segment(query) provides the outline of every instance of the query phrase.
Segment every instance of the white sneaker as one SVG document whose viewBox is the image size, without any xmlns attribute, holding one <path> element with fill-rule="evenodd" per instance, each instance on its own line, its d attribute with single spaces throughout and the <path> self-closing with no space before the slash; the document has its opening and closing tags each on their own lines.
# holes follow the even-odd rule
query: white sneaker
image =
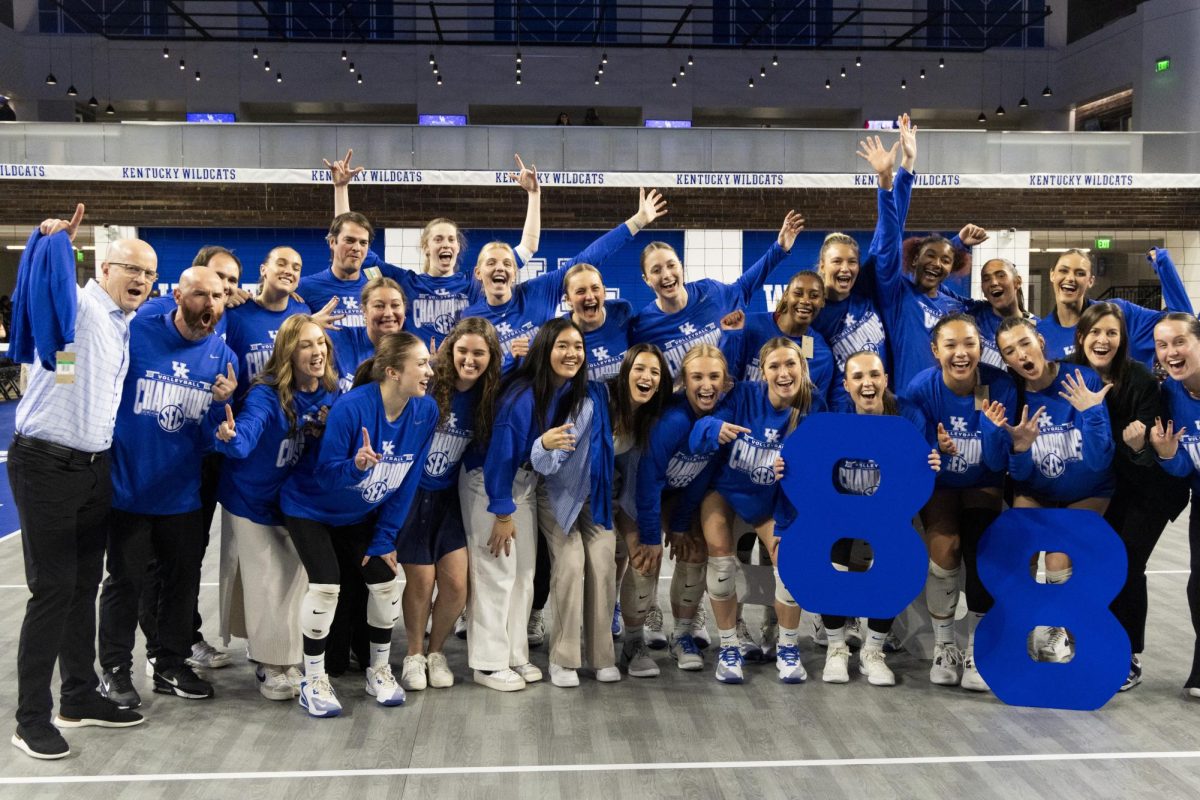
<svg viewBox="0 0 1200 800">
<path fill-rule="evenodd" d="M 648 612 L 644 621 L 643 634 L 643 639 L 647 647 L 651 649 L 666 649 L 669 641 L 663 630 L 663 617 L 661 609 L 655 604 Z"/>
<path fill-rule="evenodd" d="M 720 648 L 718 653 L 715 671 L 715 677 L 719 682 L 733 684 L 741 684 L 744 680 L 744 662 L 740 650 L 737 646 L 726 646 Z"/>
<path fill-rule="evenodd" d="M 426 668 L 427 663 L 424 655 L 416 654 L 404 657 L 402 664 L 402 673 L 400 681 L 406 691 L 421 691 L 427 687 Z"/>
<path fill-rule="evenodd" d="M 280 667 L 272 665 L 258 664 L 255 670 L 256 677 L 260 694 L 267 699 L 276 701 L 289 700 L 294 698 L 293 688 L 288 678 L 286 670 Z"/>
<path fill-rule="evenodd" d="M 865 648 L 860 651 L 860 673 L 865 677 L 871 685 L 880 686 L 894 686 L 896 682 L 894 672 L 886 665 L 886 658 L 883 649 Z"/>
<path fill-rule="evenodd" d="M 293 689 L 293 697 L 298 697 L 301 684 L 304 678 L 301 668 L 297 665 L 291 665 L 286 668 L 286 675 L 290 684 Z"/>
<path fill-rule="evenodd" d="M 467 638 L 467 625 L 466 612 L 464 610 L 455 621 L 454 630 L 454 635 L 458 638 L 464 640 Z"/>
<path fill-rule="evenodd" d="M 696 671 L 703 668 L 703 657 L 692 636 L 687 633 L 677 637 L 673 636 L 669 650 L 670 655 L 676 660 L 678 668 L 685 671 Z"/>
<path fill-rule="evenodd" d="M 654 660 L 650 658 L 647 646 L 643 639 L 639 641 L 626 641 L 622 650 L 621 662 L 625 665 L 627 673 L 632 677 L 646 678 L 659 676 L 660 669 Z"/>
<path fill-rule="evenodd" d="M 1040 661 L 1054 663 L 1067 663 L 1073 658 L 1073 647 L 1067 629 L 1060 627 L 1051 627 L 1045 644 L 1040 647 L 1038 653 Z"/>
<path fill-rule="evenodd" d="M 503 692 L 511 692 L 525 689 L 526 682 L 518 673 L 511 669 L 504 669 L 490 672 L 486 672 L 482 670 L 475 670 L 473 678 L 475 683 Z"/>
<path fill-rule="evenodd" d="M 577 687 L 581 684 L 576 669 L 562 667 L 552 662 L 549 665 L 550 676 L 552 684 L 561 688 L 572 688 Z"/>
<path fill-rule="evenodd" d="M 1200 698 L 1200 687 L 1192 687 L 1187 689 L 1188 696 L 1195 698 Z"/>
<path fill-rule="evenodd" d="M 691 635 L 697 647 L 704 649 L 710 646 L 711 641 L 707 630 L 708 614 L 705 606 L 702 602 L 697 608 L 692 624 Z"/>
<path fill-rule="evenodd" d="M 598 682 L 619 682 L 621 678 L 620 670 L 615 666 L 611 666 L 600 668 L 595 670 L 595 677 Z"/>
<path fill-rule="evenodd" d="M 342 712 L 342 707 L 325 674 L 313 679 L 307 677 L 302 681 L 299 698 L 299 703 L 311 716 L 325 718 L 338 716 Z"/>
<path fill-rule="evenodd" d="M 447 660 L 443 653 L 435 652 L 429 654 L 427 658 L 428 680 L 428 685 L 434 688 L 448 688 L 454 685 L 455 679 L 453 673 L 448 666 Z"/>
<path fill-rule="evenodd" d="M 192 644 L 191 656 L 186 659 L 186 663 L 194 668 L 216 669 L 228 666 L 233 660 L 229 653 L 219 650 L 204 640 Z"/>
<path fill-rule="evenodd" d="M 960 681 L 958 669 L 962 662 L 962 653 L 955 644 L 936 644 L 930 672 L 930 682 L 937 685 L 951 686 L 958 685 Z"/>
<path fill-rule="evenodd" d="M 864 639 L 861 620 L 856 617 L 851 617 L 847 619 L 845 626 L 845 639 L 848 646 L 858 648 L 862 646 Z"/>
<path fill-rule="evenodd" d="M 782 645 L 776 647 L 776 665 L 779 678 L 783 683 L 794 684 L 804 682 L 807 678 L 807 673 L 800 659 L 798 647 L 794 645 Z"/>
<path fill-rule="evenodd" d="M 543 678 L 543 673 L 538 667 L 530 662 L 510 668 L 517 673 L 526 683 L 531 683 L 540 682 Z"/>
<path fill-rule="evenodd" d="M 964 659 L 962 676 L 960 685 L 966 690 L 978 692 L 989 692 L 989 687 L 977 669 L 973 658 L 973 654 L 969 654 Z"/>
<path fill-rule="evenodd" d="M 843 643 L 830 645 L 827 650 L 826 659 L 822 675 L 823 682 L 844 684 L 849 682 L 849 672 L 848 665 L 850 654 L 849 647 Z"/>
<path fill-rule="evenodd" d="M 545 639 L 544 610 L 533 609 L 527 623 L 527 639 L 529 647 L 536 647 L 542 645 Z"/>
<path fill-rule="evenodd" d="M 390 664 L 386 663 L 378 667 L 368 667 L 366 671 L 366 692 L 375 697 L 379 704 L 385 706 L 394 706 L 403 705 L 405 701 L 405 691 L 395 679 Z"/>
<path fill-rule="evenodd" d="M 828 647 L 828 637 L 821 616 L 813 614 L 809 616 L 812 627 L 812 631 L 811 636 L 814 643 L 821 647 Z"/>
</svg>

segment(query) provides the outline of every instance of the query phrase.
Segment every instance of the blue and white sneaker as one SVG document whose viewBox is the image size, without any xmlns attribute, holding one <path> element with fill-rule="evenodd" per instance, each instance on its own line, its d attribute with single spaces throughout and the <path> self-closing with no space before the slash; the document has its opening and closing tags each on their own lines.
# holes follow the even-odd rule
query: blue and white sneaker
<svg viewBox="0 0 1200 800">
<path fill-rule="evenodd" d="M 306 676 L 300 687 L 299 703 L 311 716 L 325 718 L 338 716 L 342 712 L 342 707 L 326 675 L 310 679 Z"/>
<path fill-rule="evenodd" d="M 736 625 L 736 629 L 739 642 L 739 648 L 745 661 L 756 662 L 760 662 L 764 660 L 764 650 L 752 636 L 744 619 L 739 618 Z"/>
<path fill-rule="evenodd" d="M 406 698 L 404 689 L 394 677 L 389 662 L 377 667 L 369 667 L 366 671 L 366 692 L 375 697 L 377 702 L 381 705 L 389 707 L 403 705 Z"/>
<path fill-rule="evenodd" d="M 615 639 L 619 638 L 623 635 L 625 630 L 621 611 L 621 606 L 618 601 L 615 606 L 611 628 L 612 637 Z"/>
<path fill-rule="evenodd" d="M 703 668 L 703 655 L 690 634 L 685 634 L 677 637 L 672 635 L 670 643 L 669 653 L 676 660 L 678 668 L 685 671 L 697 671 Z"/>
<path fill-rule="evenodd" d="M 779 645 L 776 651 L 776 664 L 780 681 L 789 684 L 803 683 L 807 677 L 806 670 L 801 662 L 798 647 L 794 645 Z"/>
<path fill-rule="evenodd" d="M 717 680 L 724 683 L 737 684 L 743 683 L 744 677 L 743 673 L 744 661 L 742 654 L 738 646 L 722 646 L 719 651 L 716 665 L 715 676 Z"/>
</svg>

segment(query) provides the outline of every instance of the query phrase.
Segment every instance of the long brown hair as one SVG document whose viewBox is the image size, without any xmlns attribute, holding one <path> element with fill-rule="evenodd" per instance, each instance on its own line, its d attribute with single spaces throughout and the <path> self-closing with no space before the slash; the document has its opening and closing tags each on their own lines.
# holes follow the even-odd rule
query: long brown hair
<svg viewBox="0 0 1200 800">
<path fill-rule="evenodd" d="M 1109 378 L 1113 386 L 1114 395 L 1120 391 L 1122 381 L 1126 375 L 1128 360 L 1128 335 L 1123 313 L 1119 306 L 1113 303 L 1102 301 L 1088 306 L 1081 315 L 1074 332 L 1074 351 L 1069 360 L 1073 363 L 1091 367 L 1084 348 L 1084 340 L 1089 331 L 1105 316 L 1113 316 L 1118 322 L 1120 341 L 1109 369 Z"/>
<path fill-rule="evenodd" d="M 663 411 L 671 396 L 669 367 L 660 349 L 653 344 L 639 343 L 629 348 L 624 357 L 615 384 L 611 386 L 610 399 L 613 436 L 633 436 L 635 446 L 642 447 L 648 441 L 650 430 Z M 633 408 L 629 385 L 631 372 L 637 356 L 649 352 L 656 360 L 660 370 L 660 382 L 652 398 L 637 409 Z"/>
<path fill-rule="evenodd" d="M 791 338 L 780 336 L 768 340 L 759 350 L 759 362 L 761 367 L 765 369 L 767 357 L 776 349 L 790 349 L 796 354 L 801 365 L 801 384 L 794 398 L 791 403 L 792 411 L 785 435 L 792 432 L 800 422 L 800 418 L 810 411 L 815 388 L 810 377 L 807 361 L 800 346 Z"/>
<path fill-rule="evenodd" d="M 491 427 L 495 412 L 495 404 L 500 392 L 502 352 L 495 329 L 486 319 L 475 317 L 468 317 L 460 320 L 439 346 L 439 356 L 434 363 L 434 380 L 432 394 L 438 406 L 440 422 L 448 418 L 458 376 L 454 364 L 454 346 L 463 336 L 478 335 L 485 341 L 489 354 L 489 364 L 473 387 L 480 392 L 473 423 L 473 444 L 485 448 L 490 440 Z"/>
<path fill-rule="evenodd" d="M 298 346 L 301 332 L 306 323 L 316 324 L 309 314 L 295 314 L 284 320 L 275 337 L 273 351 L 263 368 L 255 377 L 253 383 L 271 386 L 275 391 L 289 424 L 289 432 L 295 431 L 297 420 L 294 399 L 296 390 L 292 364 L 292 357 Z M 331 392 L 337 388 L 337 376 L 334 364 L 334 347 L 327 333 L 321 329 L 326 348 L 325 369 L 319 380 L 320 387 Z"/>
</svg>

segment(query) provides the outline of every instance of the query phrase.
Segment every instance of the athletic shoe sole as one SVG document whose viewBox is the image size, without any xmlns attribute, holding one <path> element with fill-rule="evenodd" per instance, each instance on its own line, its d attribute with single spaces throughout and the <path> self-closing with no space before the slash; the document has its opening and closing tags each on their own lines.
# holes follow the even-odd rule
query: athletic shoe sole
<svg viewBox="0 0 1200 800">
<path fill-rule="evenodd" d="M 41 760 L 56 760 L 64 758 L 70 755 L 69 749 L 61 753 L 40 753 L 33 750 L 19 735 L 14 733 L 11 738 L 11 743 L 30 757 Z"/>
<path fill-rule="evenodd" d="M 725 677 L 718 676 L 716 681 L 726 684 L 740 684 L 744 683 L 744 676 L 723 676 Z"/>
<path fill-rule="evenodd" d="M 339 716 L 341 712 L 341 709 L 332 709 L 322 713 L 318 713 L 311 709 L 302 696 L 299 703 L 309 716 L 316 718 L 331 718 Z"/>
<path fill-rule="evenodd" d="M 284 701 L 293 699 L 296 695 L 290 685 L 284 689 L 268 689 L 265 684 L 260 682 L 258 686 L 260 694 L 265 698 L 274 701 Z"/>
<path fill-rule="evenodd" d="M 779 678 L 782 683 L 789 684 L 796 684 L 805 683 L 807 676 L 791 675 L 786 676 L 780 673 Z"/>
<path fill-rule="evenodd" d="M 122 728 L 131 727 L 142 724 L 145 720 L 141 717 L 132 721 L 117 721 L 92 718 L 75 718 L 65 717 L 60 714 L 54 718 L 54 725 L 60 729 L 65 728 L 99 727 L 106 728 Z"/>
</svg>

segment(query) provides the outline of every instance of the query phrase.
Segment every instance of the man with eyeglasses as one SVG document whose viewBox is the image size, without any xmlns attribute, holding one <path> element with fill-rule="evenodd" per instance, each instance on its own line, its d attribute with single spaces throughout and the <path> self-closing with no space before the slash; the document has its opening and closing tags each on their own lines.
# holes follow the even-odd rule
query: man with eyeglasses
<svg viewBox="0 0 1200 800">
<path fill-rule="evenodd" d="M 145 300 L 156 277 L 157 257 L 152 247 L 139 239 L 123 239 L 109 244 L 98 278 L 75 290 L 73 339 L 55 353 L 33 354 L 28 388 L 17 409 L 14 441 L 9 449 L 7 466 L 11 488 L 18 508 L 29 598 L 21 629 L 17 655 L 18 679 L 17 727 L 11 742 L 31 757 L 55 760 L 69 755 L 69 745 L 56 728 L 125 727 L 142 723 L 142 717 L 99 696 L 95 671 L 96 593 L 101 578 L 112 489 L 109 453 L 129 360 L 130 320 Z M 38 274 L 24 276 L 28 281 L 70 289 L 75 277 L 74 250 L 58 241 Z M 72 243 L 85 210 L 81 203 L 71 220 L 48 219 L 39 226 L 43 237 L 62 236 Z M 62 684 L 58 714 L 51 725 L 53 669 L 58 661 Z M 13 317 L 51 314 L 50 308 L 32 307 Z M 55 296 L 53 307 L 70 311 L 70 301 Z M 18 294 L 16 304 L 28 301 Z"/>
</svg>

